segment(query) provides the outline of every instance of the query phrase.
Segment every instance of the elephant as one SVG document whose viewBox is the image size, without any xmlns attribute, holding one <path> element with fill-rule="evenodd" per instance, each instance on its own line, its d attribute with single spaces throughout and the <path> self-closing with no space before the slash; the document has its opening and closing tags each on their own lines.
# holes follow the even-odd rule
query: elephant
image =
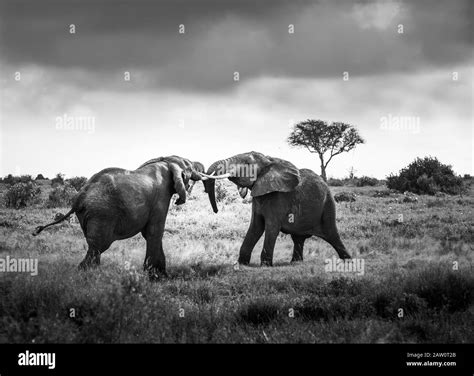
<svg viewBox="0 0 474 376">
<path fill-rule="evenodd" d="M 268 156 L 252 151 L 214 162 L 207 171 L 207 175 L 218 174 L 229 178 L 238 188 L 241 197 L 245 198 L 250 188 L 252 199 L 252 213 L 249 227 L 240 249 L 238 263 L 244 265 L 248 265 L 250 261 L 252 250 L 265 231 L 265 236 L 261 259 L 261 266 L 272 266 L 275 242 L 280 231 L 286 234 L 290 234 L 294 244 L 292 262 L 302 261 L 304 243 L 306 239 L 314 235 L 328 242 L 334 248 L 341 259 L 347 259 L 351 258 L 340 238 L 336 225 L 336 209 L 334 200 L 328 186 L 320 176 L 308 169 L 299 169 L 289 162 L 285 160 Z M 215 180 L 209 179 L 203 182 L 214 212 L 218 212 L 215 196 Z"/>
<path fill-rule="evenodd" d="M 100 255 L 107 250 L 114 241 L 129 238 L 140 232 L 146 241 L 146 254 L 144 262 L 144 268 L 152 281 L 166 275 L 166 265 L 162 242 L 166 219 L 171 198 L 176 192 L 179 197 L 174 204 L 179 205 L 184 204 L 186 200 L 186 190 L 189 186 L 189 180 L 196 181 L 209 179 L 204 175 L 204 166 L 199 163 L 194 163 L 184 158 L 176 156 L 171 156 L 151 159 L 133 171 L 120 168 L 107 168 L 92 176 L 74 197 L 72 207 L 68 213 L 55 221 L 46 225 L 37 227 L 32 235 L 35 236 L 48 227 L 64 221 L 72 214 L 76 214 L 88 245 L 88 250 L 84 259 L 79 266 L 81 270 L 100 265 Z"/>
</svg>

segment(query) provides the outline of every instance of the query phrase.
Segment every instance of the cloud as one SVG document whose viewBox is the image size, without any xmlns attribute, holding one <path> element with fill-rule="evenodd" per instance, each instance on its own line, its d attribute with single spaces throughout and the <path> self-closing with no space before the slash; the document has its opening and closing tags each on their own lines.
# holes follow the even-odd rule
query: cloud
<svg viewBox="0 0 474 376">
<path fill-rule="evenodd" d="M 453 66 L 459 73 L 460 81 L 453 81 L 450 73 L 443 69 L 424 72 L 397 73 L 351 78 L 348 82 L 340 79 L 314 78 L 263 77 L 241 82 L 231 92 L 184 92 L 177 90 L 155 90 L 139 91 L 96 89 L 83 90 L 67 85 L 66 71 L 52 73 L 48 70 L 31 67 L 35 77 L 25 77 L 25 83 L 8 86 L 2 101 L 3 142 L 1 148 L 3 175 L 12 172 L 19 166 L 24 173 L 42 173 L 50 176 L 60 171 L 68 174 L 89 176 L 103 168 L 113 166 L 134 168 L 144 161 L 157 156 L 177 154 L 209 164 L 216 159 L 251 150 L 255 150 L 290 160 L 300 167 L 308 167 L 318 172 L 318 165 L 314 155 L 304 150 L 290 148 L 285 142 L 293 123 L 309 118 L 347 122 L 357 127 L 368 142 L 353 152 L 342 155 L 331 162 L 330 175 L 343 177 L 352 164 L 362 174 L 383 177 L 402 168 L 418 156 L 434 155 L 444 163 L 452 164 L 457 173 L 472 173 L 472 111 L 470 105 L 472 99 L 471 66 Z M 95 116 L 95 132 L 58 130 L 55 126 L 55 118 L 64 114 L 71 116 Z M 420 133 L 382 129 L 381 117 L 419 117 Z M 62 79 L 51 81 L 51 75 Z M 80 78 L 84 72 L 75 72 Z"/>
<path fill-rule="evenodd" d="M 384 2 L 361 4 L 354 4 L 352 11 L 353 16 L 362 29 L 369 29 L 374 28 L 380 30 L 385 30 L 393 26 L 397 18 L 406 11 L 404 5 L 400 2 L 386 1 Z"/>
<path fill-rule="evenodd" d="M 208 91 L 234 89 L 236 84 L 232 77 L 235 71 L 240 72 L 241 82 L 261 77 L 314 78 L 333 78 L 342 76 L 342 72 L 347 71 L 353 76 L 366 76 L 440 68 L 459 64 L 472 59 L 472 41 L 469 37 L 472 11 L 468 0 L 400 2 L 388 1 L 345 2 L 313 1 L 152 1 L 117 2 L 102 0 L 95 2 L 38 0 L 34 2 L 18 0 L 2 2 L 0 42 L 3 64 L 9 68 L 8 72 L 31 66 L 40 66 L 55 71 L 84 71 L 83 75 L 72 74 L 69 79 L 76 85 L 100 88 L 107 87 L 121 89 L 123 71 L 131 71 L 133 79 L 129 86 L 136 90 L 171 88 L 186 91 Z M 67 27 L 71 24 L 76 24 L 76 34 L 70 34 Z M 404 34 L 397 34 L 398 23 L 404 24 Z M 179 24 L 185 24 L 186 34 L 179 34 Z M 287 27 L 294 24 L 295 34 L 289 34 Z"/>
</svg>

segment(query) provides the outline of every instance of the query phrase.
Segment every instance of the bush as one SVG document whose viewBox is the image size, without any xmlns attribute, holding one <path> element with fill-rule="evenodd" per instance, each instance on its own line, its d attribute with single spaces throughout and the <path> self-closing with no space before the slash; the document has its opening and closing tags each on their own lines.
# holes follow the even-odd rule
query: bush
<svg viewBox="0 0 474 376">
<path fill-rule="evenodd" d="M 216 181 L 215 190 L 215 197 L 217 202 L 221 202 L 226 199 L 226 198 L 228 195 L 228 193 L 224 185 L 221 181 Z"/>
<path fill-rule="evenodd" d="M 63 185 L 64 183 L 64 174 L 58 173 L 55 178 L 53 178 L 51 182 L 53 187 L 55 187 L 59 185 Z"/>
<path fill-rule="evenodd" d="M 18 209 L 25 207 L 41 192 L 41 189 L 32 182 L 27 182 L 25 183 L 19 182 L 9 187 L 5 195 L 6 203 L 6 207 Z"/>
<path fill-rule="evenodd" d="M 244 322 L 254 325 L 265 325 L 276 319 L 278 315 L 280 305 L 270 300 L 261 298 L 251 302 L 241 307 L 238 313 L 238 318 Z"/>
<path fill-rule="evenodd" d="M 356 196 L 354 193 L 346 192 L 341 192 L 334 195 L 335 202 L 355 202 L 356 200 Z"/>
<path fill-rule="evenodd" d="M 60 185 L 54 188 L 50 193 L 46 205 L 48 208 L 61 207 L 67 207 L 71 206 L 74 198 L 77 193 L 76 189 L 72 186 L 68 184 L 63 184 L 65 185 Z"/>
<path fill-rule="evenodd" d="M 357 187 L 370 186 L 374 186 L 378 185 L 378 180 L 375 178 L 370 177 L 366 176 L 362 176 L 362 177 L 356 179 L 356 185 Z"/>
<path fill-rule="evenodd" d="M 391 194 L 392 193 L 388 190 L 377 190 L 373 193 L 372 197 L 389 197 Z"/>
<path fill-rule="evenodd" d="M 11 174 L 8 175 L 8 176 L 3 179 L 3 182 L 8 185 L 13 185 L 19 183 L 24 183 L 33 182 L 31 175 L 28 175 L 14 176 Z"/>
<path fill-rule="evenodd" d="M 79 191 L 84 185 L 87 181 L 88 179 L 85 177 L 74 177 L 65 181 L 77 190 L 75 191 Z"/>
<path fill-rule="evenodd" d="M 13 178 L 12 174 L 10 174 L 4 178 L 3 181 L 5 184 L 9 185 L 13 185 L 15 183 L 14 180 L 14 176 Z"/>
<path fill-rule="evenodd" d="M 441 268 L 437 269 L 433 268 L 420 271 L 419 273 L 409 276 L 404 282 L 404 291 L 414 294 L 426 301 L 429 308 L 437 310 L 444 310 L 450 312 L 462 311 L 468 309 L 474 300 L 474 279 L 469 276 L 467 277 L 458 273 Z"/>
<path fill-rule="evenodd" d="M 390 175 L 387 179 L 387 187 L 401 192 L 409 191 L 418 194 L 426 194 L 433 195 L 438 192 L 450 194 L 460 194 L 463 190 L 463 185 L 462 178 L 455 176 L 451 166 L 442 164 L 436 158 L 426 157 L 424 159 L 418 158 L 408 166 L 400 171 L 399 175 Z"/>
<path fill-rule="evenodd" d="M 37 180 L 47 180 L 42 174 L 38 174 L 36 178 L 34 179 Z"/>
<path fill-rule="evenodd" d="M 344 183 L 341 179 L 329 178 L 327 182 L 329 186 L 339 187 L 344 185 Z"/>
</svg>

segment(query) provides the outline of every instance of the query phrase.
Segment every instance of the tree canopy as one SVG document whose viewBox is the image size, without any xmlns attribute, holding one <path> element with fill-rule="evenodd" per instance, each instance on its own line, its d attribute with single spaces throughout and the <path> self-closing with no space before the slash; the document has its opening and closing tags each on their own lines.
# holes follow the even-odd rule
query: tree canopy
<svg viewBox="0 0 474 376">
<path fill-rule="evenodd" d="M 326 168 L 333 157 L 342 153 L 354 149 L 357 145 L 365 142 L 358 132 L 356 128 L 346 123 L 338 122 L 328 123 L 322 120 L 312 120 L 308 119 L 295 125 L 287 140 L 289 145 L 297 147 L 304 147 L 312 153 L 318 153 L 321 163 L 321 175 L 326 181 Z"/>
</svg>

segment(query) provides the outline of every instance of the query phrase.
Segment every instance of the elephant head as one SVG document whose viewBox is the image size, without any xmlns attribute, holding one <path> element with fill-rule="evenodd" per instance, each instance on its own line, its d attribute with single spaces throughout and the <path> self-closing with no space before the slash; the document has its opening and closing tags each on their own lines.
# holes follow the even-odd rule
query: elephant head
<svg viewBox="0 0 474 376">
<path fill-rule="evenodd" d="M 180 205 L 185 203 L 187 192 L 190 187 L 190 181 L 194 182 L 202 180 L 204 177 L 205 181 L 207 178 L 203 176 L 205 169 L 203 164 L 199 162 L 193 162 L 187 159 L 175 156 L 165 157 L 165 158 L 168 163 L 170 170 L 173 175 L 174 184 L 174 188 L 179 197 L 175 204 Z"/>
<path fill-rule="evenodd" d="M 203 164 L 199 162 L 195 161 L 194 161 L 192 162 L 194 171 L 200 174 L 200 180 L 203 180 L 203 184 L 207 178 L 202 175 L 205 173 L 205 168 Z M 191 183 L 190 181 L 189 186 L 187 189 L 187 194 L 190 195 L 195 184 L 196 180 L 191 179 Z"/>
<path fill-rule="evenodd" d="M 273 192 L 290 192 L 294 190 L 299 183 L 300 179 L 299 171 L 294 165 L 287 161 L 281 159 L 269 157 L 257 152 L 248 152 L 215 162 L 210 166 L 206 174 L 208 176 L 228 177 L 238 187 L 240 196 L 244 198 L 250 188 L 252 197 L 258 197 Z M 206 194 L 208 192 L 209 199 L 214 212 L 218 212 L 215 196 L 215 179 L 209 179 L 204 182 Z"/>
<path fill-rule="evenodd" d="M 176 205 L 180 205 L 186 202 L 187 191 L 190 185 L 190 181 L 196 182 L 194 181 L 206 180 L 207 178 L 204 173 L 205 169 L 202 163 L 198 162 L 193 162 L 187 159 L 177 156 L 170 156 L 166 157 L 162 157 L 150 160 L 139 167 L 140 168 L 144 167 L 152 163 L 159 162 L 165 162 L 168 164 L 169 170 L 173 178 L 173 186 L 174 190 L 179 196 L 175 203 Z"/>
</svg>

